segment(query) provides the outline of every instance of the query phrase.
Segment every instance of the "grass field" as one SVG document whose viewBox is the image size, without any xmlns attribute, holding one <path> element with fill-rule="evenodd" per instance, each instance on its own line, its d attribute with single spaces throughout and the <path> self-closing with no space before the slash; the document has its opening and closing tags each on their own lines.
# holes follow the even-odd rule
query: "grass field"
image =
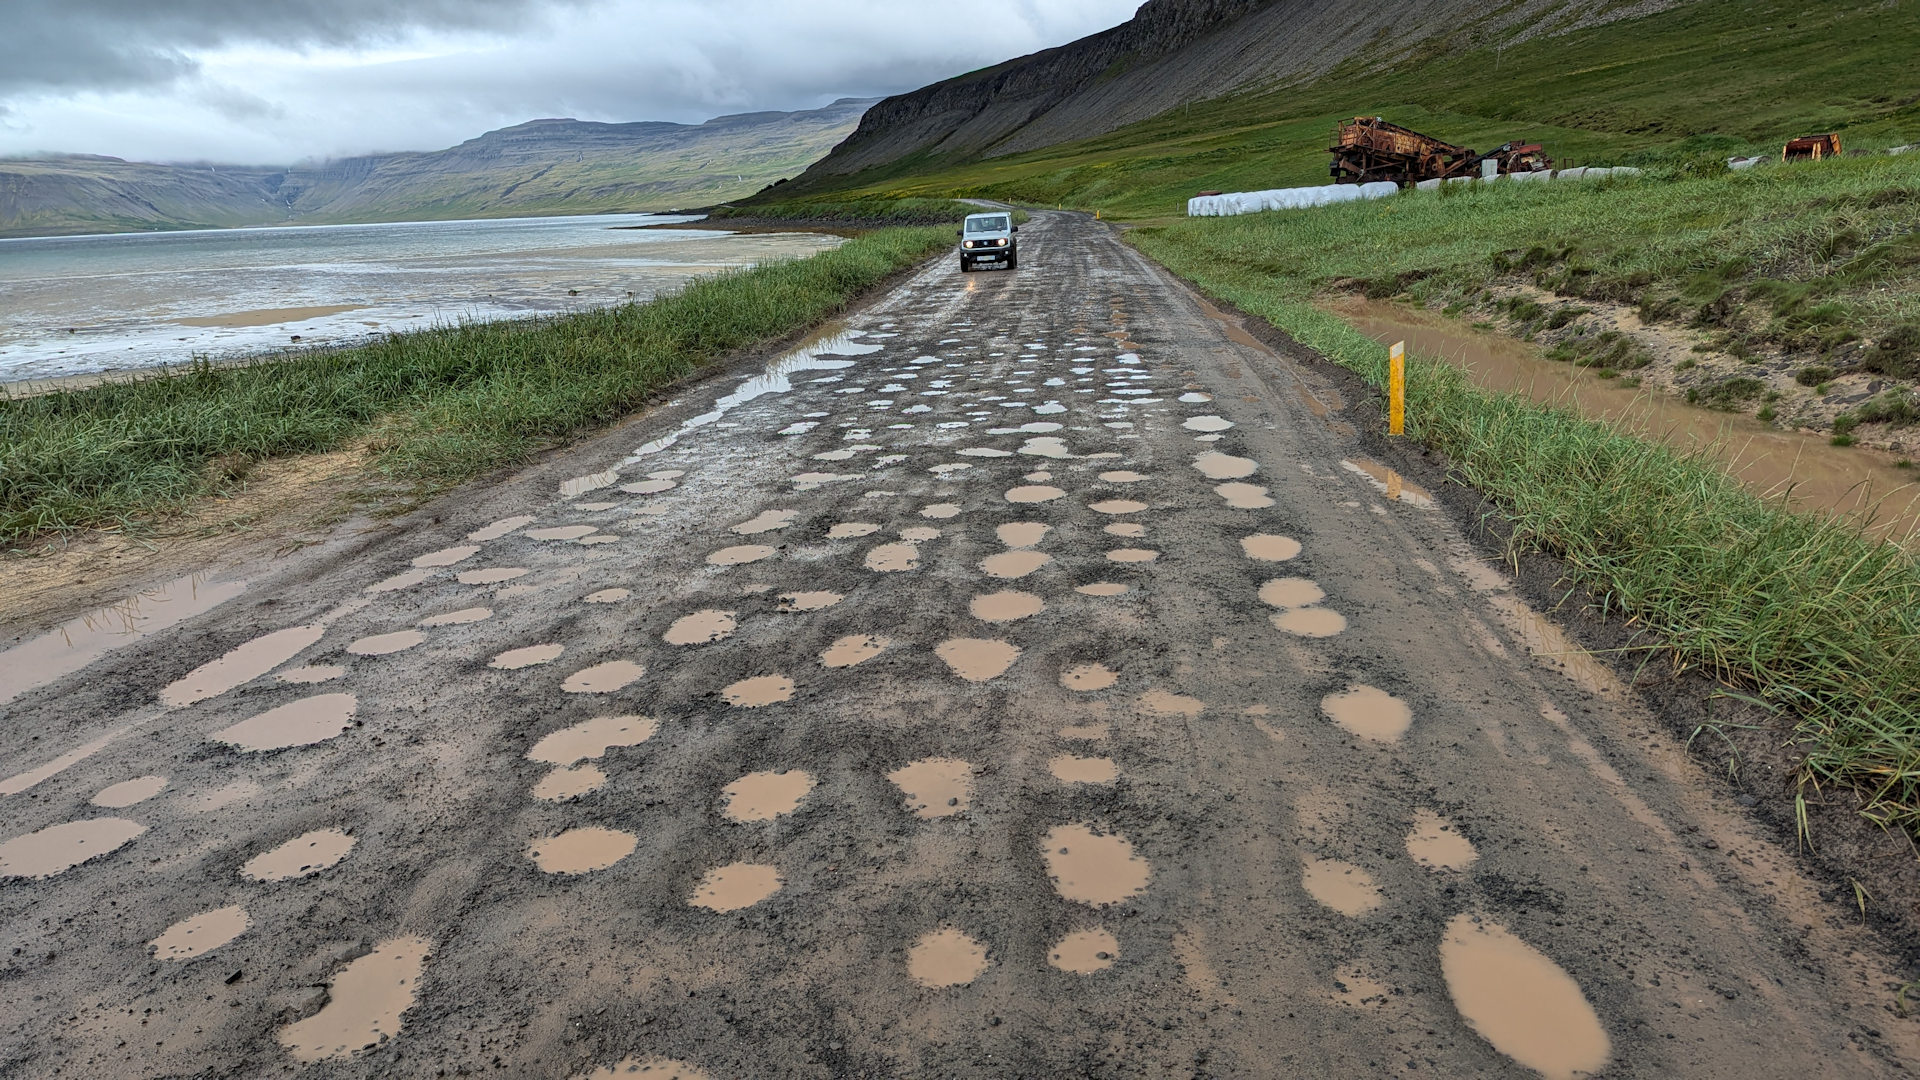
<svg viewBox="0 0 1920 1080">
<path fill-rule="evenodd" d="M 949 229 L 935 227 L 878 230 L 821 254 L 696 280 L 680 292 L 654 301 L 549 318 L 463 325 L 396 335 L 378 344 L 243 367 L 203 366 L 151 378 L 0 403 L 0 541 L 145 519 L 234 482 L 255 462 L 276 456 L 327 451 L 367 438 L 384 473 L 421 490 L 436 490 L 495 468 L 519 463 L 570 435 L 616 420 L 671 383 L 719 356 L 819 324 L 885 278 L 951 244 Z"/>
<path fill-rule="evenodd" d="M 1902 548 L 1863 536 L 1856 526 L 1789 513 L 1748 493 L 1711 461 L 1686 458 L 1573 414 L 1475 388 L 1458 368 L 1434 361 L 1413 365 L 1409 378 L 1410 434 L 1449 454 L 1456 475 L 1497 502 L 1514 525 L 1517 543 L 1556 555 L 1616 613 L 1653 632 L 1676 667 L 1700 670 L 1796 718 L 1808 743 L 1808 778 L 1852 785 L 1866 792 L 1874 817 L 1920 831 L 1920 565 Z M 1135 231 L 1140 248 L 1208 292 L 1269 321 L 1379 386 L 1386 380 L 1383 349 L 1310 301 L 1313 281 L 1394 248 L 1389 239 L 1353 226 L 1370 214 L 1412 231 L 1426 210 L 1349 205 L 1313 212 L 1202 220 L 1174 228 Z M 1347 237 L 1339 251 L 1324 241 Z"/>
</svg>

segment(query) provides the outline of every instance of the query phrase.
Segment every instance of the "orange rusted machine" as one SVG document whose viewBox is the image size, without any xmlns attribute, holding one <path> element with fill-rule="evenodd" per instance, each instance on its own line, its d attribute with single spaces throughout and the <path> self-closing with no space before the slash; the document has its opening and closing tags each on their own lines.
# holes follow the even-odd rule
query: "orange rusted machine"
<svg viewBox="0 0 1920 1080">
<path fill-rule="evenodd" d="M 1481 177 L 1548 170 L 1552 164 L 1540 144 L 1507 143 L 1483 155 L 1375 117 L 1357 117 L 1337 125 L 1330 172 L 1336 183 L 1393 182 L 1405 187 L 1429 180 Z"/>
<path fill-rule="evenodd" d="M 1842 151 L 1841 138 L 1836 132 L 1793 139 L 1785 144 L 1782 158 L 1783 162 L 1807 160 L 1818 161 L 1828 158 L 1841 156 Z"/>
</svg>

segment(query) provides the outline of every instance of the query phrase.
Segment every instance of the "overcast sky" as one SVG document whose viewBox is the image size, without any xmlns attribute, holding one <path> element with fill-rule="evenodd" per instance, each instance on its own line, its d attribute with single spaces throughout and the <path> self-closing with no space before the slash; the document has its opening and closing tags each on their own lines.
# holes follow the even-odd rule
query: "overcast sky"
<svg viewBox="0 0 1920 1080">
<path fill-rule="evenodd" d="M 1126 21 L 1140 0 L 970 0 L 966 5 L 918 0 L 0 0 L 0 155 L 76 151 L 143 160 L 277 164 L 372 151 L 437 149 L 492 129 L 539 117 L 696 122 L 727 112 L 815 108 L 841 96 L 883 96 L 1079 37 Z"/>
</svg>

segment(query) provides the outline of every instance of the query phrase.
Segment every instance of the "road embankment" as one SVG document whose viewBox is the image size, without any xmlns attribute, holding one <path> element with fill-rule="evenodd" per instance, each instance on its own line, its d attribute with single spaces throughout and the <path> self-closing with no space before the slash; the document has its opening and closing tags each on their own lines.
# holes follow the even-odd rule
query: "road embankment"
<svg viewBox="0 0 1920 1080">
<path fill-rule="evenodd" d="M 1446 455 L 1453 477 L 1479 490 L 1507 518 L 1515 550 L 1544 552 L 1563 561 L 1567 576 L 1644 634 L 1633 647 L 1654 665 L 1701 673 L 1780 719 L 1802 744 L 1795 799 L 1812 799 L 1823 786 L 1851 786 L 1874 821 L 1914 829 L 1920 816 L 1920 564 L 1903 548 L 1868 536 L 1851 520 L 1797 514 L 1748 491 L 1715 464 L 1671 451 L 1572 412 L 1481 389 L 1454 366 L 1413 364 L 1408 381 L 1409 435 Z M 1281 243 L 1254 243 L 1244 229 L 1209 221 L 1130 233 L 1136 245 L 1205 292 L 1271 324 L 1379 388 L 1385 384 L 1387 357 L 1379 345 L 1313 302 L 1314 280 Z"/>
<path fill-rule="evenodd" d="M 373 469 L 417 494 L 439 490 L 498 467 L 522 463 L 556 442 L 624 416 L 675 381 L 720 356 L 809 329 L 950 242 L 944 228 L 894 228 L 867 234 L 827 253 L 702 279 L 668 298 L 557 317 L 460 325 L 392 336 L 376 344 L 247 366 L 200 365 L 149 379 L 0 402 L 0 540 L 12 541 L 103 526 L 143 522 L 240 483 L 261 461 L 363 445 Z"/>
</svg>

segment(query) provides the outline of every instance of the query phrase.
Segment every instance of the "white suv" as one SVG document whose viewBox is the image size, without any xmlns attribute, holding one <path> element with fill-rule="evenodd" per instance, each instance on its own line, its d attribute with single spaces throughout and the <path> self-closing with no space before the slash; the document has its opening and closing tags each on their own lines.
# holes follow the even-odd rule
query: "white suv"
<svg viewBox="0 0 1920 1080">
<path fill-rule="evenodd" d="M 1017 268 L 1017 241 L 1014 235 L 1019 229 L 1013 224 L 1011 212 L 996 211 L 967 215 L 961 232 L 960 267 L 963 273 L 983 264 L 998 265 L 1010 270 Z"/>
</svg>

